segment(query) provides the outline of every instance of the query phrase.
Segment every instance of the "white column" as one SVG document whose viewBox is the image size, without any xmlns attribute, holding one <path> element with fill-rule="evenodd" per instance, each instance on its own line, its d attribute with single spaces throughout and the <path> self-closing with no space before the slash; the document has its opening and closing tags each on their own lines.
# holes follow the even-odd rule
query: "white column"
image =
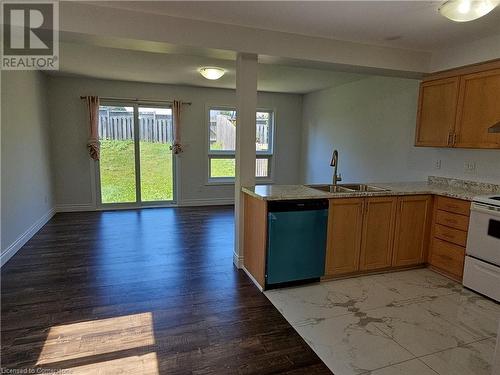
<svg viewBox="0 0 500 375">
<path fill-rule="evenodd" d="M 243 250 L 243 233 L 244 229 L 243 222 L 243 199 L 241 191 L 242 186 L 255 186 L 256 152 L 256 119 L 257 97 L 257 55 L 239 53 L 237 57 L 236 66 L 236 91 L 237 107 L 236 142 L 236 168 L 235 191 L 235 245 L 233 261 L 238 268 L 242 268 Z"/>
</svg>

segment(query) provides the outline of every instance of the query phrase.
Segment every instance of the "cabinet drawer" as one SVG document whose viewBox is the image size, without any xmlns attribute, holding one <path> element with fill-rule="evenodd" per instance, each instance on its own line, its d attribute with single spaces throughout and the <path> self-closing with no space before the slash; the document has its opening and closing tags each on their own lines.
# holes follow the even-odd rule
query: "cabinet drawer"
<svg viewBox="0 0 500 375">
<path fill-rule="evenodd" d="M 462 278 L 465 254 L 465 248 L 434 238 L 432 241 L 432 250 L 430 264 L 447 272 Z"/>
<path fill-rule="evenodd" d="M 434 237 L 438 238 L 445 241 L 451 242 L 457 245 L 465 247 L 467 239 L 467 232 L 438 224 L 436 224 L 434 228 Z"/>
<path fill-rule="evenodd" d="M 469 216 L 470 214 L 470 202 L 457 199 L 450 198 L 444 197 L 437 197 L 437 209 L 442 210 L 449 212 Z"/>
<path fill-rule="evenodd" d="M 437 210 L 436 215 L 436 223 L 464 231 L 468 230 L 469 221 L 469 217 L 467 216 L 455 214 L 441 210 Z"/>
</svg>

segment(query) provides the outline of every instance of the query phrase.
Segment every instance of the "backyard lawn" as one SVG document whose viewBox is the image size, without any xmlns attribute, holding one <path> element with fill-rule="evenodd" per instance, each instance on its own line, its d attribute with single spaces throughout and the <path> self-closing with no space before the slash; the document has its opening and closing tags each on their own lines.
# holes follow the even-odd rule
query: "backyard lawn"
<svg viewBox="0 0 500 375">
<path fill-rule="evenodd" d="M 136 201 L 135 187 L 134 144 L 132 140 L 101 140 L 101 147 L 100 173 L 101 179 L 101 195 L 103 203 L 123 203 Z M 141 177 L 141 195 L 142 201 L 164 201 L 173 200 L 173 188 L 172 155 L 170 149 L 170 144 L 147 142 L 140 141 Z M 212 176 L 234 176 L 234 159 L 220 159 L 212 161 Z"/>
<path fill-rule="evenodd" d="M 136 198 L 135 183 L 135 173 L 134 142 L 130 140 L 117 141 L 113 140 L 102 140 L 101 145 L 100 173 L 101 177 L 101 195 L 103 203 L 112 203 L 135 202 Z M 172 156 L 170 149 L 170 144 L 146 142 L 140 141 L 141 169 L 141 196 L 143 201 L 167 201 L 173 199 Z"/>
</svg>

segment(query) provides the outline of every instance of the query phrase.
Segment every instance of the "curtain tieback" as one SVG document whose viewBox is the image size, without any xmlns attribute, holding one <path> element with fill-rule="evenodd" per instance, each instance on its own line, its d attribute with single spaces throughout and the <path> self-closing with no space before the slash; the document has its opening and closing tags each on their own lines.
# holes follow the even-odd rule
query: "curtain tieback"
<svg viewBox="0 0 500 375">
<path fill-rule="evenodd" d="M 92 159 L 97 160 L 99 160 L 100 154 L 100 143 L 98 139 L 92 138 L 88 140 L 87 145 L 88 152 Z"/>
<path fill-rule="evenodd" d="M 179 154 L 183 152 L 183 147 L 180 143 L 176 142 L 170 146 L 170 150 L 174 153 L 172 154 Z"/>
</svg>

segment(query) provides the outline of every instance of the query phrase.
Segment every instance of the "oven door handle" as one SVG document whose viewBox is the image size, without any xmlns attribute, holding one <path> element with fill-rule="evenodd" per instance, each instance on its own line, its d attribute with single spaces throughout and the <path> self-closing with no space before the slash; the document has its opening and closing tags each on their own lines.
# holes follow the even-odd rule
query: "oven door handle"
<svg viewBox="0 0 500 375">
<path fill-rule="evenodd" d="M 471 207 L 471 211 L 474 211 L 490 215 L 498 217 L 500 217 L 500 210 L 493 209 L 489 209 L 485 207 L 474 203 Z"/>
</svg>

